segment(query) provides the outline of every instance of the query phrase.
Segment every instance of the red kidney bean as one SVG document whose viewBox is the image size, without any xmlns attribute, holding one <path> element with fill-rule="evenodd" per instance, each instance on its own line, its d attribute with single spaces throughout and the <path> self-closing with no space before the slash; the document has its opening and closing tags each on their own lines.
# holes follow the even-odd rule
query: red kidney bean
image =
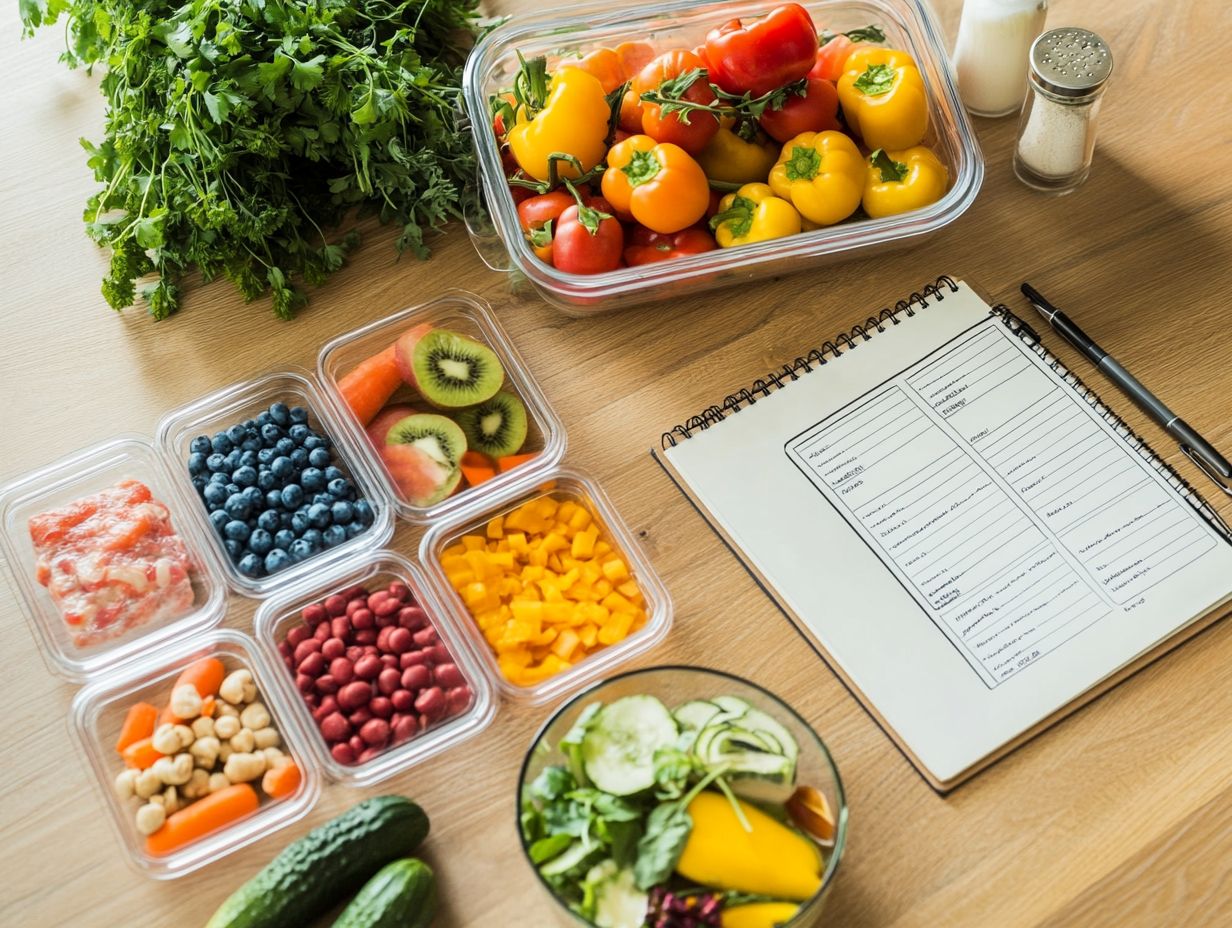
<svg viewBox="0 0 1232 928">
<path fill-rule="evenodd" d="M 356 761 L 356 755 L 352 747 L 349 743 L 339 743 L 332 746 L 331 750 L 331 754 L 335 761 L 341 764 L 348 765 L 353 765 Z"/>
<path fill-rule="evenodd" d="M 322 724 L 323 720 L 333 713 L 327 711 L 328 707 L 319 705 L 311 709 L 311 715 L 314 721 L 318 726 Z"/>
<path fill-rule="evenodd" d="M 328 617 L 327 611 L 323 605 L 319 603 L 313 603 L 303 608 L 301 615 L 306 624 L 313 625 Z"/>
<path fill-rule="evenodd" d="M 363 603 L 351 616 L 351 623 L 353 628 L 357 630 L 369 629 L 375 627 L 375 619 L 373 613 Z"/>
<path fill-rule="evenodd" d="M 384 651 L 389 651 L 389 639 L 394 629 L 388 626 L 380 628 L 376 642 L 378 648 Z"/>
<path fill-rule="evenodd" d="M 290 658 L 293 652 L 293 645 L 287 640 L 283 640 L 278 644 L 277 648 L 280 655 L 285 658 Z"/>
<path fill-rule="evenodd" d="M 324 659 L 331 661 L 344 655 L 346 651 L 346 645 L 342 638 L 332 637 L 323 643 L 320 653 Z"/>
<path fill-rule="evenodd" d="M 414 702 L 414 696 L 412 692 L 407 689 L 398 689 L 389 698 L 393 709 L 399 712 L 408 712 L 413 708 Z"/>
<path fill-rule="evenodd" d="M 392 727 L 393 735 L 393 739 L 395 743 L 400 743 L 408 740 L 418 733 L 419 729 L 419 721 L 417 717 L 413 715 L 408 715 L 395 722 Z"/>
<path fill-rule="evenodd" d="M 370 680 L 376 678 L 382 669 L 382 665 L 378 657 L 374 655 L 369 654 L 361 657 L 355 661 L 354 668 L 355 675 L 364 680 Z"/>
<path fill-rule="evenodd" d="M 335 617 L 331 622 L 331 630 L 333 638 L 344 639 L 348 637 L 351 629 L 351 621 L 346 615 Z"/>
<path fill-rule="evenodd" d="M 370 594 L 367 598 L 366 603 L 368 608 L 375 614 L 377 613 L 377 606 L 389 598 L 389 593 L 385 590 L 381 590 Z"/>
<path fill-rule="evenodd" d="M 366 608 L 366 601 L 361 599 L 353 599 L 348 602 L 345 615 L 352 617 L 356 612 L 362 608 Z"/>
<path fill-rule="evenodd" d="M 404 583 L 400 581 L 392 581 L 388 588 L 388 592 L 390 596 L 403 601 L 410 600 L 412 595 L 409 587 Z"/>
<path fill-rule="evenodd" d="M 413 636 L 414 643 L 421 648 L 429 647 L 437 643 L 439 639 L 435 628 L 429 625 L 416 631 Z"/>
<path fill-rule="evenodd" d="M 405 670 L 412 666 L 428 665 L 428 656 L 422 649 L 401 654 L 399 660 L 400 666 Z"/>
<path fill-rule="evenodd" d="M 380 693 L 387 696 L 391 694 L 399 688 L 401 675 L 397 669 L 387 667 L 381 671 L 378 677 L 377 684 Z"/>
<path fill-rule="evenodd" d="M 358 734 L 354 734 L 350 738 L 348 743 L 352 750 L 357 756 L 367 749 L 367 745 Z"/>
<path fill-rule="evenodd" d="M 353 728 L 357 730 L 374 716 L 366 705 L 355 710 L 348 715 L 348 719 Z"/>
<path fill-rule="evenodd" d="M 321 694 L 335 694 L 339 689 L 339 683 L 329 674 L 325 674 L 316 678 L 315 687 Z"/>
<path fill-rule="evenodd" d="M 364 650 L 362 646 L 358 645 L 352 645 L 346 648 L 345 657 L 353 663 L 358 662 L 364 655 Z"/>
<path fill-rule="evenodd" d="M 303 641 L 296 645 L 293 655 L 293 659 L 297 665 L 306 658 L 309 654 L 321 650 L 322 642 L 314 638 L 310 638 Z"/>
<path fill-rule="evenodd" d="M 431 664 L 436 665 L 452 662 L 452 656 L 447 648 L 444 645 L 438 644 L 424 649 Z"/>
<path fill-rule="evenodd" d="M 422 628 L 427 622 L 427 616 L 423 609 L 417 606 L 405 606 L 398 612 L 398 623 L 401 627 L 409 630 L 413 632 Z"/>
<path fill-rule="evenodd" d="M 379 648 L 374 643 L 363 646 L 363 651 L 365 655 L 370 655 L 379 657 L 381 653 Z"/>
<path fill-rule="evenodd" d="M 319 676 L 324 670 L 325 664 L 325 660 L 321 653 L 317 652 L 312 652 L 297 665 L 297 672 L 303 674 L 315 677 Z"/>
<path fill-rule="evenodd" d="M 340 594 L 335 594 L 326 598 L 322 604 L 327 612 L 332 616 L 339 616 L 345 614 L 347 606 L 347 598 Z"/>
<path fill-rule="evenodd" d="M 465 679 L 456 665 L 452 663 L 443 663 L 436 666 L 432 672 L 433 682 L 447 689 L 465 684 Z"/>
<path fill-rule="evenodd" d="M 354 632 L 353 640 L 358 644 L 364 645 L 375 644 L 377 639 L 377 633 L 375 629 L 370 628 Z"/>
<path fill-rule="evenodd" d="M 432 681 L 432 673 L 426 665 L 415 665 L 404 670 L 401 677 L 401 684 L 404 689 L 414 691 L 428 687 Z"/>
<path fill-rule="evenodd" d="M 315 639 L 322 642 L 330 637 L 329 621 L 324 621 L 316 627 L 313 636 Z"/>
<path fill-rule="evenodd" d="M 294 672 L 295 668 L 295 664 L 293 658 L 289 655 L 282 658 L 283 662 L 289 671 Z"/>
<path fill-rule="evenodd" d="M 296 673 L 296 685 L 298 690 L 302 693 L 307 693 L 312 691 L 315 680 L 315 678 L 307 674 Z"/>
<path fill-rule="evenodd" d="M 414 643 L 411 634 L 407 629 L 400 627 L 392 627 L 387 642 L 389 650 L 397 654 L 403 653 L 411 649 Z"/>
<path fill-rule="evenodd" d="M 373 698 L 369 704 L 368 709 L 376 718 L 387 719 L 393 714 L 393 705 L 390 698 L 385 696 L 379 696 Z"/>
<path fill-rule="evenodd" d="M 311 710 L 315 710 L 318 707 L 320 699 L 319 695 L 315 692 L 310 692 L 308 693 L 302 694 L 305 702 Z"/>
<path fill-rule="evenodd" d="M 352 663 L 344 657 L 338 657 L 330 662 L 329 669 L 329 674 L 341 685 L 345 685 L 351 682 L 354 677 L 354 667 Z"/>
<path fill-rule="evenodd" d="M 305 625 L 295 625 L 289 629 L 286 635 L 285 642 L 290 648 L 294 648 L 309 636 L 309 628 Z"/>
<path fill-rule="evenodd" d="M 327 694 L 320 698 L 320 707 L 328 710 L 329 711 L 337 711 L 339 707 L 337 701 L 335 694 Z"/>
<path fill-rule="evenodd" d="M 455 715 L 460 713 L 465 710 L 470 703 L 472 698 L 470 687 L 463 685 L 448 690 L 445 695 L 447 708 L 450 715 Z"/>
<path fill-rule="evenodd" d="M 360 730 L 360 737 L 369 745 L 375 747 L 382 747 L 388 742 L 390 731 L 388 723 L 384 719 L 374 718 L 365 723 Z"/>
<path fill-rule="evenodd" d="M 362 584 L 356 583 L 342 592 L 343 596 L 349 599 L 360 598 L 366 598 L 367 594 L 367 590 Z"/>
<path fill-rule="evenodd" d="M 351 725 L 345 716 L 338 712 L 334 712 L 322 718 L 319 723 L 321 733 L 327 740 L 338 742 L 347 740 L 351 734 Z"/>
<path fill-rule="evenodd" d="M 414 709 L 426 718 L 434 720 L 440 717 L 447 708 L 445 695 L 440 687 L 433 686 L 420 692 L 415 701 Z"/>
<path fill-rule="evenodd" d="M 399 612 L 402 606 L 402 602 L 386 593 L 386 598 L 382 599 L 374 607 L 369 599 L 369 607 L 378 618 L 391 616 Z"/>
<path fill-rule="evenodd" d="M 349 712 L 366 705 L 372 697 L 372 687 L 366 682 L 354 681 L 340 688 L 337 693 L 337 701 L 342 710 Z"/>
<path fill-rule="evenodd" d="M 396 670 L 400 671 L 397 655 L 389 654 L 382 654 L 379 658 L 384 668 Z"/>
</svg>

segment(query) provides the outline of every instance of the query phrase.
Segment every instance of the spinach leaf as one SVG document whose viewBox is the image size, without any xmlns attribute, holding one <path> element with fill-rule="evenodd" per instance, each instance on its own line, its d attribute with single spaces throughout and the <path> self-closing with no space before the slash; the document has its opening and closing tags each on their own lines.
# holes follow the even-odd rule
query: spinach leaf
<svg viewBox="0 0 1232 928">
<path fill-rule="evenodd" d="M 684 805 L 678 801 L 661 803 L 651 813 L 647 821 L 644 833 L 637 846 L 637 857 L 634 866 L 635 883 L 639 889 L 647 890 L 666 881 L 676 867 L 692 828 L 692 821 Z"/>
</svg>

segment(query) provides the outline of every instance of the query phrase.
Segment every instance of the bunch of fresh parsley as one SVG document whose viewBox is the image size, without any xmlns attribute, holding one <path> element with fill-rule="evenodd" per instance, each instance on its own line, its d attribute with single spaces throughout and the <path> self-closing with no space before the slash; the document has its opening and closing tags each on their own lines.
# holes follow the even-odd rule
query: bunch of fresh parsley
<svg viewBox="0 0 1232 928">
<path fill-rule="evenodd" d="M 250 301 L 269 292 L 275 312 L 285 318 L 306 301 L 302 286 L 318 284 L 341 266 L 358 236 L 337 229 L 354 208 L 402 226 L 396 245 L 425 257 L 423 234 L 459 212 L 463 189 L 475 170 L 468 138 L 456 123 L 461 65 L 475 34 L 476 0 L 18 0 L 26 33 L 67 16 L 67 46 L 62 58 L 70 67 L 105 65 L 101 88 L 107 102 L 105 138 L 98 144 L 82 141 L 101 189 L 89 199 L 84 214 L 88 234 L 113 255 L 101 292 L 116 310 L 134 303 L 139 279 L 151 315 L 160 320 L 178 308 L 180 279 L 194 267 L 208 281 L 222 274 Z"/>
</svg>

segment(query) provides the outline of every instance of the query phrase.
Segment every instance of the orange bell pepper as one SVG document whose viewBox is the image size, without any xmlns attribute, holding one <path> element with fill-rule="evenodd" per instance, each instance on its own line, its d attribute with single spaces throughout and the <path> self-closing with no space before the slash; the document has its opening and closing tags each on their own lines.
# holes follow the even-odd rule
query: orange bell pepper
<svg viewBox="0 0 1232 928">
<path fill-rule="evenodd" d="M 676 232 L 697 223 L 704 215 L 710 203 L 708 179 L 698 163 L 677 145 L 657 142 L 647 135 L 635 135 L 613 146 L 608 153 L 606 170 L 602 179 L 602 194 L 621 216 L 630 216 L 642 225 L 662 234 Z"/>
<path fill-rule="evenodd" d="M 577 63 L 562 62 L 560 67 L 575 67 L 588 72 L 601 81 L 605 93 L 610 93 L 628 81 L 656 56 L 653 48 L 648 42 L 623 42 L 614 48 L 604 47 L 595 50 L 584 56 Z"/>
</svg>

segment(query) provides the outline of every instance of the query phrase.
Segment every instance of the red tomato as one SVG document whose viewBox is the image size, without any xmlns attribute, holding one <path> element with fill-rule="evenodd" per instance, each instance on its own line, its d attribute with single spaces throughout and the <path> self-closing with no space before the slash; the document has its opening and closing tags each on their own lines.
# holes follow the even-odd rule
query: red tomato
<svg viewBox="0 0 1232 928">
<path fill-rule="evenodd" d="M 705 56 L 711 80 L 727 92 L 741 94 L 747 92 L 760 96 L 806 76 L 815 63 L 818 46 L 816 29 L 807 11 L 798 4 L 790 3 L 775 9 L 747 26 L 737 18 L 712 31 L 707 35 Z"/>
<path fill-rule="evenodd" d="M 549 224 L 557 222 L 565 211 L 576 202 L 571 194 L 561 188 L 549 193 L 530 197 L 518 203 L 517 210 L 520 222 L 537 257 L 546 263 L 553 263 L 553 229 Z"/>
<path fill-rule="evenodd" d="M 663 117 L 660 105 L 641 101 L 641 131 L 658 141 L 675 144 L 691 154 L 697 154 L 705 147 L 717 132 L 719 125 L 717 117 L 708 113 L 696 111 L 689 114 L 687 124 L 681 121 L 680 114 L 673 113 Z M 705 62 L 690 51 L 678 49 L 659 56 L 649 63 L 632 81 L 631 92 L 636 102 L 644 92 L 659 89 L 663 83 L 691 70 L 705 68 Z M 705 79 L 697 79 L 682 95 L 683 99 L 700 104 L 714 103 L 715 95 Z M 624 116 L 624 108 L 622 104 L 622 123 Z"/>
<path fill-rule="evenodd" d="M 624 250 L 625 263 L 629 266 L 649 264 L 713 250 L 718 247 L 716 241 L 705 229 L 696 226 L 671 234 L 659 233 L 642 226 L 635 226 L 630 234 L 629 243 Z"/>
<path fill-rule="evenodd" d="M 576 202 L 563 212 L 557 222 L 552 249 L 552 262 L 555 267 L 566 272 L 584 274 L 601 273 L 613 270 L 620 266 L 623 246 L 623 227 L 614 217 L 614 211 L 604 198 L 594 197 L 587 200 L 586 207 L 608 215 L 599 220 L 597 230 L 593 233 L 585 227 Z"/>
<path fill-rule="evenodd" d="M 855 43 L 845 35 L 839 34 L 818 49 L 814 65 L 807 76 L 811 78 L 818 78 L 836 82 L 843 73 L 843 67 Z"/>
<path fill-rule="evenodd" d="M 836 130 L 840 128 L 837 116 L 839 101 L 835 85 L 827 80 L 808 78 L 805 96 L 788 93 L 781 109 L 766 108 L 760 120 L 760 124 L 767 134 L 780 143 L 785 143 L 802 132 Z"/>
</svg>

